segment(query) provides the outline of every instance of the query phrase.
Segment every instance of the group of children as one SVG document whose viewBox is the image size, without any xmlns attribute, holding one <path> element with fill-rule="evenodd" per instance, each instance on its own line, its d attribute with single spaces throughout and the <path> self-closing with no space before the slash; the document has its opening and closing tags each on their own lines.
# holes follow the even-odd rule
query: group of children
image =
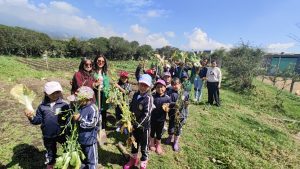
<svg viewBox="0 0 300 169">
<path fill-rule="evenodd" d="M 141 156 L 140 169 L 146 169 L 148 160 L 148 149 L 159 154 L 163 153 L 161 142 L 165 124 L 168 117 L 168 137 L 166 143 L 172 144 L 174 152 L 179 150 L 179 139 L 182 132 L 182 128 L 186 121 L 188 115 L 189 95 L 192 85 L 187 72 L 181 67 L 177 67 L 173 72 L 169 69 L 160 76 L 154 75 L 153 71 L 146 71 L 145 74 L 136 74 L 138 81 L 138 91 L 134 93 L 129 105 L 130 110 L 135 116 L 132 135 L 134 136 L 137 146 L 132 143 L 131 150 L 132 155 L 129 162 L 124 165 L 123 169 L 127 169 L 138 165 L 138 151 L 140 146 Z M 45 84 L 44 90 L 45 96 L 43 101 L 39 106 L 35 114 L 25 109 L 25 114 L 33 125 L 41 124 L 44 144 L 47 151 L 46 158 L 47 168 L 51 169 L 54 165 L 57 151 L 56 144 L 65 142 L 66 135 L 62 133 L 62 127 L 66 124 L 68 119 L 62 117 L 59 112 L 65 112 L 70 109 L 70 105 L 62 99 L 62 86 L 57 82 L 52 81 Z M 72 120 L 79 124 L 79 134 L 78 141 L 86 157 L 81 168 L 96 168 L 98 163 L 97 136 L 97 132 L 100 128 L 99 123 L 103 118 L 96 105 L 95 100 L 95 92 L 91 87 L 85 86 L 81 86 L 76 91 L 72 91 L 72 97 L 68 97 L 70 102 L 76 102 L 80 103 L 79 114 L 73 115 Z M 131 86 L 128 80 L 128 72 L 122 70 L 119 81 L 115 86 L 121 90 L 125 95 L 132 91 Z M 195 71 L 196 77 L 194 77 L 195 100 L 199 100 L 199 88 L 198 81 L 204 79 L 201 75 L 207 74 L 196 67 Z M 122 112 L 118 106 L 116 109 L 116 117 L 118 121 L 122 118 Z"/>
</svg>

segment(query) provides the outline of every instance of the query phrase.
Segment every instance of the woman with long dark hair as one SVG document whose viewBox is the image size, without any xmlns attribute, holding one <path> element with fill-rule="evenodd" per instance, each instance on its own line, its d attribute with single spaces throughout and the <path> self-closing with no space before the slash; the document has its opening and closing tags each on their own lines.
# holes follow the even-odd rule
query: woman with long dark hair
<svg viewBox="0 0 300 169">
<path fill-rule="evenodd" d="M 109 89 L 110 87 L 108 73 L 108 65 L 106 57 L 102 54 L 100 55 L 98 55 L 94 60 L 94 78 L 95 82 L 93 85 L 93 87 L 95 92 L 96 100 L 97 104 L 100 109 L 102 118 L 102 129 L 106 129 L 107 123 L 106 117 L 107 115 L 107 111 L 109 107 L 109 105 L 106 101 L 109 95 Z M 101 91 L 100 92 L 100 93 L 97 92 Z"/>
<path fill-rule="evenodd" d="M 71 94 L 74 94 L 78 89 L 79 88 L 83 86 L 87 86 L 91 88 L 93 87 L 94 79 L 92 73 L 93 69 L 92 60 L 88 58 L 85 57 L 81 59 L 81 62 L 79 66 L 79 70 L 75 73 L 73 77 L 72 82 Z"/>
</svg>

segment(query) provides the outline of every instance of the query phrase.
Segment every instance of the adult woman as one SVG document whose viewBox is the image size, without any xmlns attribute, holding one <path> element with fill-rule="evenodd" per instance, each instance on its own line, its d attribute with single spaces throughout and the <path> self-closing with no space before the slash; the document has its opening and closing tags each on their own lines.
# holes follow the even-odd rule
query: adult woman
<svg viewBox="0 0 300 169">
<path fill-rule="evenodd" d="M 216 102 L 216 106 L 221 106 L 220 99 L 220 97 L 219 90 L 221 86 L 222 74 L 220 68 L 217 67 L 217 64 L 215 60 L 214 59 L 211 63 L 211 67 L 208 67 L 207 70 L 206 77 L 207 81 L 208 95 L 208 103 L 212 105 L 214 101 Z"/>
<path fill-rule="evenodd" d="M 77 90 L 79 88 L 82 86 L 87 86 L 92 88 L 93 87 L 94 79 L 92 75 L 92 60 L 88 58 L 84 57 L 86 58 L 82 58 L 81 63 L 80 63 L 78 72 L 75 73 L 72 80 L 71 85 L 72 83 L 71 94 L 74 94 Z"/>
<path fill-rule="evenodd" d="M 94 66 L 95 70 L 94 75 L 95 82 L 93 85 L 95 93 L 96 99 L 97 104 L 100 108 L 102 119 L 102 129 L 106 129 L 107 123 L 106 117 L 107 115 L 107 109 L 109 108 L 109 104 L 107 103 L 106 102 L 107 99 L 109 94 L 109 87 L 110 89 L 109 82 L 109 78 L 107 75 L 108 69 L 108 65 L 107 60 L 103 54 L 99 55 L 94 59 Z M 100 91 L 100 93 L 97 92 Z"/>
</svg>

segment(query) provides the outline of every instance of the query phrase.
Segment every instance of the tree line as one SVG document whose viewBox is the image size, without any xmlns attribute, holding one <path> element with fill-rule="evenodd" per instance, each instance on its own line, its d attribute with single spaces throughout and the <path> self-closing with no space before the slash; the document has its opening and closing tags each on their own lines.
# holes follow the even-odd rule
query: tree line
<svg viewBox="0 0 300 169">
<path fill-rule="evenodd" d="M 26 57 L 29 56 L 40 57 L 45 56 L 45 52 L 48 57 L 93 57 L 100 54 L 104 54 L 108 59 L 113 60 L 124 60 L 133 59 L 137 60 L 141 58 L 147 59 L 151 57 L 153 53 L 157 53 L 162 54 L 170 58 L 172 53 L 176 50 L 180 50 L 178 48 L 167 46 L 160 48 L 154 49 L 149 45 L 141 45 L 136 41 L 128 41 L 121 37 L 109 37 L 111 38 L 100 37 L 83 40 L 78 39 L 74 37 L 66 40 L 50 38 L 47 34 L 24 28 L 20 27 L 15 27 L 0 25 L 0 55 L 11 55 L 22 56 Z"/>
</svg>

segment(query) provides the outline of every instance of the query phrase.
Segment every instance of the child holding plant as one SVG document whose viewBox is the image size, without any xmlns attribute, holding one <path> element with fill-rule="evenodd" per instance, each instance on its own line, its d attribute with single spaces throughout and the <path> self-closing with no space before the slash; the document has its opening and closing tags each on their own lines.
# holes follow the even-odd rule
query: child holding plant
<svg viewBox="0 0 300 169">
<path fill-rule="evenodd" d="M 154 103 L 155 107 L 151 113 L 151 124 L 150 141 L 149 146 L 151 151 L 156 151 L 157 154 L 161 155 L 163 152 L 161 145 L 161 139 L 164 126 L 166 119 L 167 112 L 163 109 L 163 105 L 171 102 L 170 96 L 166 95 L 166 84 L 164 80 L 159 79 L 156 83 L 155 86 L 155 90 L 156 90 L 155 94 L 153 94 Z"/>
<path fill-rule="evenodd" d="M 148 138 L 149 134 L 150 122 L 151 112 L 153 108 L 153 99 L 151 95 L 149 94 L 150 88 L 152 84 L 152 80 L 151 76 L 147 74 L 143 74 L 139 79 L 138 90 L 133 96 L 133 98 L 129 106 L 130 106 L 130 110 L 135 116 L 135 120 L 133 123 L 133 131 L 132 133 L 136 142 L 136 145 L 134 144 L 131 145 L 131 151 L 132 155 L 129 162 L 123 166 L 124 169 L 128 169 L 132 167 L 133 166 L 137 166 L 138 164 L 138 151 L 140 146 L 141 148 L 141 155 L 142 153 L 140 168 L 142 169 L 146 169 L 148 160 Z"/>
<path fill-rule="evenodd" d="M 31 124 L 37 125 L 41 124 L 44 145 L 47 151 L 46 156 L 46 160 L 45 164 L 47 165 L 47 169 L 52 169 L 54 165 L 57 154 L 57 143 L 63 143 L 66 139 L 64 133 L 62 133 L 62 128 L 67 122 L 65 115 L 70 108 L 68 104 L 62 98 L 62 88 L 59 83 L 55 81 L 45 83 L 44 90 L 45 95 L 43 101 L 38 107 L 36 111 L 36 115 L 34 115 L 34 112 L 30 110 L 25 110 L 25 116 L 27 116 Z"/>
<path fill-rule="evenodd" d="M 78 141 L 81 146 L 81 148 L 86 158 L 82 161 L 82 168 L 95 169 L 97 169 L 98 159 L 97 138 L 97 134 L 98 128 L 97 124 L 99 120 L 99 114 L 97 106 L 91 101 L 94 97 L 94 92 L 91 88 L 86 86 L 83 86 L 78 89 L 76 96 L 75 98 L 75 95 L 68 100 L 72 101 L 76 101 L 79 107 L 78 112 L 79 110 L 79 113 L 73 115 L 73 119 L 74 121 L 78 121 L 79 125 L 78 136 Z"/>
<path fill-rule="evenodd" d="M 188 92 L 187 92 L 182 89 L 182 85 L 179 78 L 173 78 L 172 82 L 172 86 L 173 88 L 170 94 L 171 99 L 169 115 L 169 126 L 168 131 L 169 135 L 167 139 L 167 144 L 170 144 L 174 136 L 173 151 L 179 151 L 179 138 L 181 134 L 183 125 L 185 124 L 187 118 L 188 112 L 188 104 L 189 96 Z M 174 135 L 174 133 L 175 134 L 175 138 Z"/>
<path fill-rule="evenodd" d="M 126 93 L 126 95 L 129 95 L 132 90 L 131 85 L 128 80 L 128 74 L 129 76 L 128 72 L 124 71 L 121 71 L 119 75 L 119 80 L 117 84 L 115 84 L 115 88 L 116 87 L 123 93 L 123 97 Z M 122 109 L 121 111 L 120 106 L 117 106 L 115 109 L 116 114 L 116 118 L 118 121 L 121 120 L 122 116 L 121 117 L 122 113 Z"/>
</svg>

